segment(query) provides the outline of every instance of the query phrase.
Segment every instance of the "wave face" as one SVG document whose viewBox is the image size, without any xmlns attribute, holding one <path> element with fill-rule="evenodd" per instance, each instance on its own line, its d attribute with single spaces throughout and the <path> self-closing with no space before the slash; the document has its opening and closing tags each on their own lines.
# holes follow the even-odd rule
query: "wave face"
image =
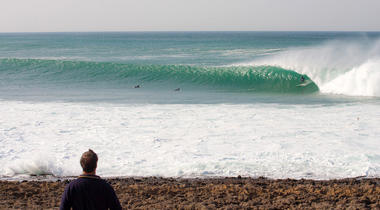
<svg viewBox="0 0 380 210">
<path fill-rule="evenodd" d="M 375 40 L 363 38 L 359 40 L 331 41 L 321 45 L 301 48 L 293 48 L 281 53 L 258 60 L 239 64 L 236 66 L 258 66 L 265 65 L 278 66 L 287 69 L 291 69 L 299 73 L 308 75 L 317 85 L 322 93 L 331 94 L 340 94 L 354 96 L 380 96 L 380 39 Z"/>
<path fill-rule="evenodd" d="M 147 87 L 150 86 L 155 87 L 164 85 L 184 85 L 195 88 L 238 91 L 249 92 L 267 92 L 290 93 L 310 93 L 318 91 L 318 87 L 312 80 L 308 86 L 299 86 L 301 76 L 304 76 L 305 80 L 310 80 L 307 75 L 302 75 L 294 71 L 288 70 L 280 67 L 267 65 L 248 67 L 241 66 L 219 67 L 205 67 L 185 65 L 152 65 L 124 64 L 108 62 L 94 62 L 74 61 L 52 60 L 30 59 L 0 59 L 0 73 L 2 76 L 2 83 L 9 83 L 10 80 L 20 86 L 24 83 L 37 85 L 46 84 L 52 84 L 56 85 L 63 84 L 81 85 L 92 84 L 96 85 L 100 84 L 112 86 L 121 85 L 142 84 Z"/>
</svg>

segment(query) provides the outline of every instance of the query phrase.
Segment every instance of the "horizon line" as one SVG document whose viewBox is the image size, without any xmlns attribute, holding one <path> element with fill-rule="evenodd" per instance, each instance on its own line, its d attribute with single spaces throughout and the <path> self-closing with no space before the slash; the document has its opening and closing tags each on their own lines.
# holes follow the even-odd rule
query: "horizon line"
<svg viewBox="0 0 380 210">
<path fill-rule="evenodd" d="M 362 32 L 371 33 L 375 33 L 380 32 L 380 30 L 367 30 L 369 31 L 361 30 L 128 30 L 130 31 L 114 30 L 104 31 L 98 30 L 100 31 L 94 30 L 95 31 L 90 30 L 88 31 L 8 31 L 0 32 L 0 34 L 13 33 L 155 33 L 153 32 L 159 33 L 184 32 L 355 32 L 359 33 Z"/>
</svg>

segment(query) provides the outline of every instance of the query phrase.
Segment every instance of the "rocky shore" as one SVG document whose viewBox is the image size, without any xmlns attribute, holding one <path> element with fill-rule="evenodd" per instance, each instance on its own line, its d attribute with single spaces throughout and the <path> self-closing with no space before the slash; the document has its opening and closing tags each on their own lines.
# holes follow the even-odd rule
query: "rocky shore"
<svg viewBox="0 0 380 210">
<path fill-rule="evenodd" d="M 284 179 L 286 180 L 275 180 L 263 178 L 223 178 L 189 179 L 146 177 L 148 178 L 117 178 L 107 179 L 114 188 L 124 209 L 214 209 L 218 208 L 227 209 L 284 209 L 288 208 L 305 209 L 341 209 L 345 208 L 360 209 L 380 209 L 380 178 L 363 179 L 365 178 L 333 180 L 325 181 Z M 46 209 L 59 207 L 61 196 L 65 186 L 70 180 L 64 179 L 55 181 L 0 181 L 0 209 Z"/>
</svg>

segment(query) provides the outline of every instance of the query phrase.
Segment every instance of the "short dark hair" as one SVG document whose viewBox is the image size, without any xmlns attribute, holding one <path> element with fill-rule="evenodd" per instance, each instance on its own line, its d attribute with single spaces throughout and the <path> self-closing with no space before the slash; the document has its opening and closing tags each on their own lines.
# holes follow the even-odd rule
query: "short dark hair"
<svg viewBox="0 0 380 210">
<path fill-rule="evenodd" d="M 83 169 L 83 171 L 88 173 L 92 172 L 96 169 L 97 165 L 98 158 L 96 153 L 93 150 L 89 149 L 89 150 L 83 153 L 80 160 L 80 163 Z"/>
</svg>

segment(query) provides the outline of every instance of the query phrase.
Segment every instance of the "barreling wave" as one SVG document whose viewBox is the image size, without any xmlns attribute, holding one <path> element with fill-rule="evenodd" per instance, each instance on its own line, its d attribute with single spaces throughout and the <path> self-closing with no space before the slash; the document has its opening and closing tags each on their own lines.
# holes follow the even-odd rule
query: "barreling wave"
<svg viewBox="0 0 380 210">
<path fill-rule="evenodd" d="M 298 86 L 302 75 L 306 80 L 310 80 L 308 76 L 297 73 L 297 72 L 274 66 L 256 66 L 246 67 L 242 66 L 220 67 L 211 67 L 180 65 L 148 65 L 126 64 L 107 62 L 95 62 L 75 61 L 53 60 L 29 59 L 18 59 L 10 58 L 8 59 L 0 59 L 0 73 L 3 77 L 2 81 L 17 81 L 21 83 L 31 83 L 38 84 L 45 83 L 58 85 L 63 83 L 76 85 L 81 84 L 97 84 L 120 85 L 143 84 L 146 86 L 178 84 L 196 88 L 200 87 L 208 89 L 217 89 L 238 91 L 259 92 L 298 93 L 310 93 L 318 91 L 318 86 L 313 82 L 306 86 Z"/>
<path fill-rule="evenodd" d="M 325 44 L 306 48 L 293 48 L 278 54 L 249 62 L 237 64 L 235 66 L 260 66 L 264 65 L 277 66 L 287 69 L 291 69 L 299 73 L 308 75 L 315 83 L 319 88 L 321 93 L 330 94 L 337 94 L 353 96 L 361 96 L 380 97 L 380 39 L 361 39 L 357 40 L 344 41 L 338 40 L 327 42 Z"/>
</svg>

